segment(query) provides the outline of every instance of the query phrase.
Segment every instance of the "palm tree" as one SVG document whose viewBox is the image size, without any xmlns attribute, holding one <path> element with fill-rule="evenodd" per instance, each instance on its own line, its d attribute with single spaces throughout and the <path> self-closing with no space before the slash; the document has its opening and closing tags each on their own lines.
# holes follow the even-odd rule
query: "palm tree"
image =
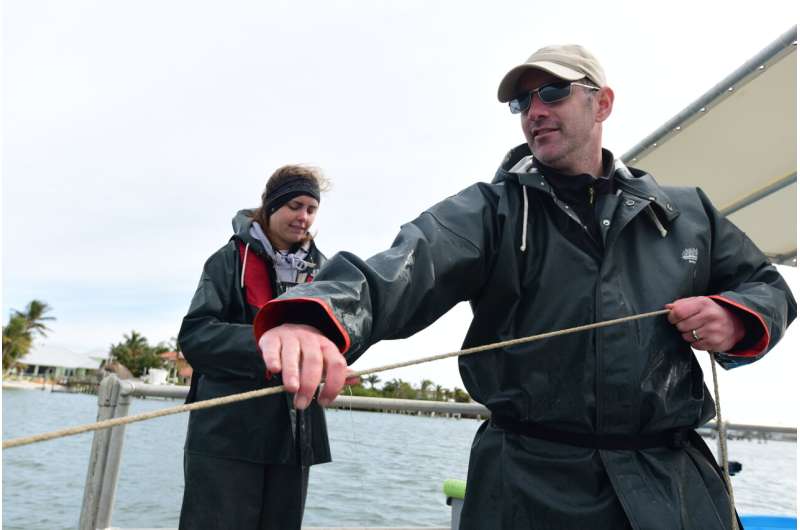
<svg viewBox="0 0 800 530">
<path fill-rule="evenodd" d="M 8 324 L 2 328 L 2 367 L 4 372 L 14 367 L 18 359 L 23 356 L 29 351 L 32 342 L 31 335 L 27 330 L 25 319 L 18 315 L 14 315 L 10 319 Z"/>
<path fill-rule="evenodd" d="M 455 387 L 452 394 L 455 402 L 460 402 L 465 403 L 470 402 L 471 398 L 465 391 L 457 387 Z"/>
<path fill-rule="evenodd" d="M 385 382 L 382 391 L 383 395 L 387 397 L 397 397 L 398 389 L 399 391 L 400 381 L 396 377 L 390 381 Z"/>
<path fill-rule="evenodd" d="M 43 337 L 51 330 L 45 325 L 45 321 L 54 321 L 55 317 L 49 316 L 45 316 L 51 309 L 47 303 L 35 299 L 27 304 L 25 312 L 14 311 L 15 314 L 24 318 L 26 322 L 27 328 L 31 333 L 35 333 Z"/>
<path fill-rule="evenodd" d="M 3 352 L 2 365 L 5 372 L 15 366 L 20 358 L 29 352 L 35 334 L 43 337 L 50 331 L 44 322 L 55 320 L 53 316 L 45 316 L 51 309 L 47 303 L 35 299 L 28 303 L 25 311 L 12 310 L 8 325 L 2 327 L 2 344 Z"/>
<path fill-rule="evenodd" d="M 420 399 L 429 399 L 429 389 L 434 385 L 433 381 L 427 379 L 423 379 L 420 384 Z"/>
<path fill-rule="evenodd" d="M 113 344 L 110 349 L 110 357 L 115 361 L 121 364 L 129 369 L 136 378 L 143 375 L 148 368 L 161 367 L 164 363 L 163 359 L 158 354 L 168 349 L 162 344 L 152 347 L 150 346 L 146 337 L 134 330 L 128 335 L 123 335 L 123 341 L 117 344 Z"/>
<path fill-rule="evenodd" d="M 370 374 L 364 378 L 364 382 L 365 381 L 370 384 L 370 388 L 375 391 L 375 385 L 382 380 L 380 378 L 377 374 Z"/>
</svg>

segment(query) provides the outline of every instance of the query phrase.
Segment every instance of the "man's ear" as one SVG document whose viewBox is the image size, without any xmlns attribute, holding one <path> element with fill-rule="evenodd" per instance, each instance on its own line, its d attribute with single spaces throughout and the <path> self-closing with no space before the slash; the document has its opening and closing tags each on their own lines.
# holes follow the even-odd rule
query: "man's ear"
<svg viewBox="0 0 800 530">
<path fill-rule="evenodd" d="M 613 109 L 614 93 L 612 89 L 606 86 L 599 89 L 597 96 L 597 107 L 596 122 L 604 122 L 610 115 Z"/>
</svg>

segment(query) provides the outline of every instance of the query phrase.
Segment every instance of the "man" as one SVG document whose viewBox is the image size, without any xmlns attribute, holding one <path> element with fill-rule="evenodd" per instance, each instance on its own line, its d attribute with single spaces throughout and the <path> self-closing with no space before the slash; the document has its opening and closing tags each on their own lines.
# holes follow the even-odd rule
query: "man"
<svg viewBox="0 0 800 530">
<path fill-rule="evenodd" d="M 491 184 L 478 183 L 439 203 L 403 228 L 390 249 L 365 261 L 343 252 L 328 263 L 313 285 L 299 287 L 290 296 L 266 305 L 254 324 L 268 370 L 281 375 L 298 408 L 306 407 L 323 373 L 327 376 L 319 401 L 327 405 L 340 391 L 348 364 L 378 340 L 406 337 L 427 326 L 459 301 L 470 300 L 474 316 L 464 343 L 465 348 L 668 307 L 669 317 L 652 318 L 460 358 L 460 374 L 471 396 L 491 409 L 492 419 L 478 428 L 471 454 L 461 529 L 730 529 L 729 498 L 715 462 L 694 429 L 714 417 L 714 406 L 691 348 L 717 352 L 716 359 L 726 368 L 753 362 L 774 346 L 796 314 L 796 304 L 783 278 L 746 236 L 717 212 L 698 188 L 661 188 L 648 173 L 624 166 L 602 147 L 602 126 L 613 110 L 614 94 L 597 59 L 579 45 L 543 47 L 502 79 L 497 96 L 520 116 L 526 143 L 510 151 Z"/>
</svg>

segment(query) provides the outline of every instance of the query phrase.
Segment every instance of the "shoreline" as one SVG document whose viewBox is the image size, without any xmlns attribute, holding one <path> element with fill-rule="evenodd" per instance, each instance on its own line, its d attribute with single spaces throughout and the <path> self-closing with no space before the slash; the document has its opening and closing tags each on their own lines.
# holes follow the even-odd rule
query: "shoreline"
<svg viewBox="0 0 800 530">
<path fill-rule="evenodd" d="M 30 381 L 16 380 L 10 380 L 2 379 L 2 388 L 4 389 L 8 388 L 13 389 L 34 390 L 47 391 L 58 390 L 56 391 L 66 390 L 66 387 L 58 384 L 50 384 L 46 382 L 38 383 Z"/>
<path fill-rule="evenodd" d="M 60 393 L 74 393 L 69 391 L 68 387 L 58 384 L 37 382 L 22 380 L 10 379 L 12 380 L 2 379 L 2 388 L 29 390 L 52 391 Z M 729 419 L 726 423 L 729 429 L 732 427 L 758 428 L 769 427 L 781 429 L 798 429 L 796 424 L 782 422 L 775 424 L 747 423 L 731 422 Z M 428 416 L 424 413 L 420 414 L 417 412 L 404 412 L 376 410 L 361 410 L 364 412 L 374 412 L 386 414 L 398 414 L 413 416 Z M 346 411 L 354 409 L 344 403 L 334 404 L 329 407 L 330 411 Z M 771 441 L 789 441 L 796 444 L 796 439 L 792 440 L 778 439 L 771 439 Z M 464 415 L 462 419 L 477 419 L 469 415 Z M 437 401 L 423 400 L 412 400 L 415 401 L 422 401 L 434 403 L 438 403 Z M 437 414 L 438 417 L 447 417 L 443 414 Z M 734 438 L 728 432 L 728 439 Z M 156 399 L 151 396 L 146 399 Z M 165 399 L 179 399 L 177 398 L 162 398 Z M 177 386 L 175 385 L 163 385 L 166 386 Z"/>
</svg>

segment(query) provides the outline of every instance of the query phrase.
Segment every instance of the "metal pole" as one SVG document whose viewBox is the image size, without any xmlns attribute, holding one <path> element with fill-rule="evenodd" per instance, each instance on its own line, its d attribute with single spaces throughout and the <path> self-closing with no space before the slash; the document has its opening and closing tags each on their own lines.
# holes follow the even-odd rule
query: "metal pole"
<svg viewBox="0 0 800 530">
<path fill-rule="evenodd" d="M 101 495 L 111 433 L 108 429 L 94 432 L 79 523 L 79 530 L 96 530 L 97 514 Z M 112 418 L 116 409 L 120 388 L 118 377 L 112 374 L 103 379 L 98 390 L 98 407 L 97 420 L 100 421 Z"/>
<path fill-rule="evenodd" d="M 102 485 L 98 502 L 96 528 L 101 529 L 111 528 L 113 509 L 122 453 L 125 431 L 125 425 L 111 428 L 105 467 L 103 472 Z M 113 418 L 127 416 L 130 404 L 130 394 L 134 385 L 127 381 L 120 381 L 117 403 L 114 412 Z"/>
<path fill-rule="evenodd" d="M 717 102 L 717 98 L 726 96 L 730 93 L 728 89 L 736 86 L 746 78 L 755 73 L 761 72 L 760 67 L 769 64 L 777 57 L 796 50 L 797 30 L 796 24 L 764 49 L 711 89 L 701 96 L 654 132 L 623 154 L 621 158 L 626 164 L 634 161 L 645 154 L 656 143 L 660 144 L 667 137 L 674 133 L 677 126 L 685 126 L 690 119 L 695 118 L 702 113 L 701 109 L 708 109 Z"/>
</svg>

